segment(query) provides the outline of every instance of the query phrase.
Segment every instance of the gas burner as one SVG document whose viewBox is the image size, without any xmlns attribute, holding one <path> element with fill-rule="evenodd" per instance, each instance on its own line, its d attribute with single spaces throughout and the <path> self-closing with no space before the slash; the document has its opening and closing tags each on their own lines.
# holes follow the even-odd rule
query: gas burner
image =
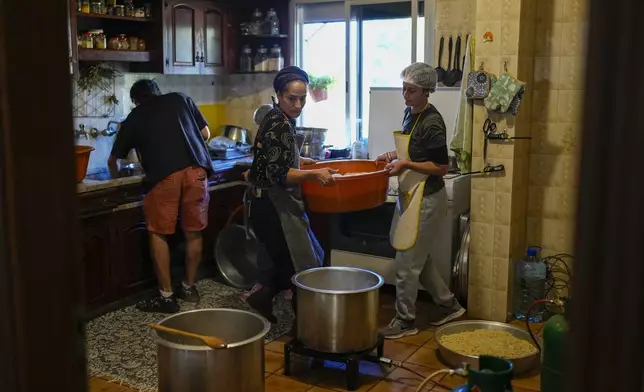
<svg viewBox="0 0 644 392">
<path fill-rule="evenodd" d="M 346 386 L 348 391 L 354 391 L 358 389 L 359 361 L 368 361 L 376 363 L 381 363 L 379 359 L 383 357 L 384 353 L 384 336 L 378 333 L 377 343 L 373 347 L 361 352 L 347 353 L 326 353 L 310 349 L 304 346 L 296 337 L 284 345 L 284 375 L 289 376 L 291 373 L 291 353 L 312 358 L 318 363 L 327 360 L 346 364 Z M 372 355 L 375 350 L 377 355 Z"/>
</svg>

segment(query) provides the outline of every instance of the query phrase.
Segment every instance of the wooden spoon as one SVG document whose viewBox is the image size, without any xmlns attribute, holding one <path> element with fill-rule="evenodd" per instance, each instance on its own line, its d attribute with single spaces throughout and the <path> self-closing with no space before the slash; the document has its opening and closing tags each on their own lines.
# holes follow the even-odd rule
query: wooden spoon
<svg viewBox="0 0 644 392">
<path fill-rule="evenodd" d="M 218 349 L 227 348 L 227 343 L 218 337 L 201 335 L 188 332 L 160 325 L 155 324 L 151 324 L 150 327 L 156 330 L 178 335 L 195 338 L 200 340 L 210 347 L 214 349 Z"/>
</svg>

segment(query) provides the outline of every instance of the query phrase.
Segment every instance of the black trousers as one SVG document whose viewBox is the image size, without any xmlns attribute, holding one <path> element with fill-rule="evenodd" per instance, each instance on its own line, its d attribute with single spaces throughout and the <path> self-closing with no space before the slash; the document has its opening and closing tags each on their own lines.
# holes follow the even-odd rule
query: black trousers
<svg viewBox="0 0 644 392">
<path fill-rule="evenodd" d="M 272 262 L 272 272 L 264 266 L 260 270 L 260 283 L 273 288 L 279 291 L 293 289 L 291 279 L 295 272 L 291 256 L 281 224 L 278 214 L 271 200 L 268 197 L 252 198 L 250 213 L 252 228 L 261 246 L 260 252 L 265 251 L 266 255 L 259 254 L 258 258 L 267 256 Z"/>
</svg>

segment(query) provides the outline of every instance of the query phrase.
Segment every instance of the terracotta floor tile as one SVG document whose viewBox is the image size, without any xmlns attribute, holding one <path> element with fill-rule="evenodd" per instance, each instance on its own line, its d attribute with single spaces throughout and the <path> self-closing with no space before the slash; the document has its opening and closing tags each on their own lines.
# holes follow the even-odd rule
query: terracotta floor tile
<svg viewBox="0 0 644 392">
<path fill-rule="evenodd" d="M 265 372 L 273 373 L 283 368 L 284 360 L 283 355 L 275 352 L 269 351 L 265 351 Z"/>
<path fill-rule="evenodd" d="M 530 372 L 524 375 L 517 377 L 513 380 L 513 386 L 525 389 L 532 391 L 540 391 L 540 369 L 535 369 Z"/>
<path fill-rule="evenodd" d="M 265 349 L 269 351 L 277 352 L 278 353 L 283 354 L 284 350 L 284 346 L 285 342 L 283 341 L 278 340 L 274 340 L 265 345 Z"/>
<path fill-rule="evenodd" d="M 387 378 L 395 382 L 413 387 L 418 387 L 423 380 L 431 374 L 440 369 L 432 369 L 427 367 L 406 363 L 403 368 L 398 368 L 389 374 Z M 460 385 L 464 383 L 465 379 L 455 375 L 453 380 L 444 379 L 440 376 L 438 376 L 433 380 L 440 382 L 440 383 L 451 387 Z"/>
<path fill-rule="evenodd" d="M 416 392 L 416 388 L 411 386 L 399 383 L 389 380 L 382 380 L 373 388 L 368 392 Z"/>
<path fill-rule="evenodd" d="M 441 362 L 437 356 L 437 350 L 432 348 L 420 347 L 414 354 L 408 358 L 405 362 L 423 366 L 434 369 L 442 369 L 448 367 Z"/>
<path fill-rule="evenodd" d="M 384 347 L 384 356 L 398 361 L 405 361 L 413 354 L 417 351 L 419 347 L 415 345 L 411 344 L 404 343 L 394 340 L 386 340 Z"/>
<path fill-rule="evenodd" d="M 346 386 L 346 374 L 344 368 L 334 368 L 336 369 L 326 368 L 324 376 L 315 384 L 317 386 L 337 391 L 347 391 Z M 355 392 L 364 392 L 368 391 L 382 379 L 371 375 L 361 374 L 360 373 L 358 381 L 359 387 Z"/>
<path fill-rule="evenodd" d="M 428 330 L 421 330 L 418 334 L 401 338 L 396 340 L 398 342 L 415 345 L 422 346 L 432 339 L 434 330 L 426 329 Z"/>
<path fill-rule="evenodd" d="M 265 392 L 305 392 L 312 388 L 312 386 L 289 378 L 274 374 L 266 379 L 266 385 Z"/>
</svg>

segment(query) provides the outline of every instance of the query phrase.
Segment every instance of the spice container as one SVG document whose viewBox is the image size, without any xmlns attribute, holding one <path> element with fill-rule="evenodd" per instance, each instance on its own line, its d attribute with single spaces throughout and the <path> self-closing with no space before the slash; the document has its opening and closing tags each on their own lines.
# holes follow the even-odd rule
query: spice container
<svg viewBox="0 0 644 392">
<path fill-rule="evenodd" d="M 91 10 L 90 3 L 90 1 L 88 0 L 83 0 L 81 1 L 80 2 L 80 11 L 83 13 L 89 14 Z"/>
<path fill-rule="evenodd" d="M 134 51 L 138 50 L 138 41 L 139 41 L 138 37 L 130 36 L 129 38 L 128 36 L 129 50 Z"/>
<path fill-rule="evenodd" d="M 246 22 L 244 22 L 240 24 L 240 34 L 246 36 L 251 34 L 250 27 L 250 23 Z"/>
<path fill-rule="evenodd" d="M 102 33 L 94 35 L 94 48 L 97 49 L 107 49 L 107 46 L 106 35 Z"/>
<path fill-rule="evenodd" d="M 250 24 L 250 34 L 253 35 L 261 35 L 263 32 L 263 22 L 262 13 L 257 7 L 253 13 Z"/>
<path fill-rule="evenodd" d="M 119 50 L 128 50 L 130 46 L 126 35 L 125 34 L 121 34 L 118 36 L 119 46 L 120 44 Z"/>
<path fill-rule="evenodd" d="M 240 57 L 240 72 L 252 72 L 253 70 L 253 65 L 252 52 L 251 48 L 247 45 L 242 46 L 242 53 Z"/>
<path fill-rule="evenodd" d="M 125 12 L 124 5 L 120 4 L 119 4 L 114 7 L 114 14 L 117 16 L 125 16 Z"/>
<path fill-rule="evenodd" d="M 145 18 L 145 10 L 143 7 L 139 7 L 139 8 L 134 9 L 134 15 L 132 16 L 139 18 Z"/>
<path fill-rule="evenodd" d="M 85 49 L 93 49 L 94 47 L 94 42 L 93 35 L 89 32 L 87 32 L 83 34 L 81 42 L 81 47 Z"/>
<path fill-rule="evenodd" d="M 268 49 L 261 45 L 260 45 L 255 56 L 254 65 L 254 72 L 265 72 L 269 71 L 269 64 Z"/>
<path fill-rule="evenodd" d="M 132 17 L 134 16 L 134 10 L 133 1 L 131 0 L 124 0 L 125 12 L 125 16 Z"/>
<path fill-rule="evenodd" d="M 269 71 L 277 71 L 281 70 L 284 66 L 284 59 L 281 53 L 281 49 L 279 45 L 275 44 L 270 50 L 269 63 Z"/>
<path fill-rule="evenodd" d="M 269 35 L 280 35 L 279 28 L 279 20 L 276 12 L 272 7 L 267 13 L 265 23 L 264 22 L 265 28 L 265 33 Z"/>
<path fill-rule="evenodd" d="M 140 51 L 146 51 L 146 41 L 144 39 L 140 38 L 139 37 L 138 42 L 137 49 Z"/>
<path fill-rule="evenodd" d="M 118 37 L 113 37 L 109 39 L 108 44 L 108 48 L 111 50 L 120 50 L 121 45 Z"/>
<path fill-rule="evenodd" d="M 103 14 L 103 5 L 100 1 L 96 1 L 91 3 L 90 10 L 92 14 Z"/>
<path fill-rule="evenodd" d="M 152 12 L 151 14 L 152 8 L 152 4 L 150 3 L 146 3 L 144 4 L 145 16 L 147 18 L 151 18 L 152 16 Z"/>
</svg>

